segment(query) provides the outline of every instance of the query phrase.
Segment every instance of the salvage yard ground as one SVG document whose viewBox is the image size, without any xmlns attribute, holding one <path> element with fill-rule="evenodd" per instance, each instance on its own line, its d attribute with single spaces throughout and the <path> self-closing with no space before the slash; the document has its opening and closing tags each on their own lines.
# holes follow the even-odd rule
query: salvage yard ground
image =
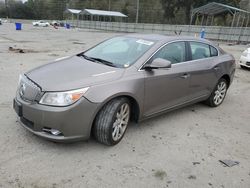
<svg viewBox="0 0 250 188">
<path fill-rule="evenodd" d="M 123 140 L 117 145 L 113 147 L 108 147 L 98 143 L 92 139 L 87 142 L 81 142 L 70 144 L 59 144 L 47 141 L 31 134 L 18 124 L 16 115 L 12 108 L 12 100 L 15 95 L 19 74 L 58 58 L 75 54 L 103 40 L 121 33 L 110 33 L 99 31 L 76 29 L 67 30 L 63 28 L 55 29 L 51 27 L 47 28 L 35 28 L 25 23 L 23 31 L 15 31 L 14 24 L 5 24 L 0 27 L 0 168 L 0 187 L 6 188 L 11 187 L 34 187 L 39 188 L 82 187 L 169 187 L 192 188 L 196 187 L 241 188 L 250 188 L 250 70 L 243 70 L 237 66 L 235 79 L 223 104 L 217 108 L 210 108 L 202 104 L 197 104 L 136 124 L 131 124 Z M 233 54 L 238 61 L 241 52 L 247 47 L 242 45 L 229 46 L 224 43 L 219 45 L 225 50 Z M 228 159 L 241 162 L 233 167 L 225 167 L 218 161 Z M 13 49 L 22 49 L 22 52 Z"/>
</svg>

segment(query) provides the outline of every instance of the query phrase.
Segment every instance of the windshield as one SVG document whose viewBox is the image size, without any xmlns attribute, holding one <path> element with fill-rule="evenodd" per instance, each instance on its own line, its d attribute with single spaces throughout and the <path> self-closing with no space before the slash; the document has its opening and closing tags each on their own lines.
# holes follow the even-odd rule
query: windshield
<svg viewBox="0 0 250 188">
<path fill-rule="evenodd" d="M 93 59 L 97 60 L 102 63 L 109 65 L 111 64 L 116 67 L 128 67 L 134 63 L 135 63 L 138 58 L 142 56 L 145 52 L 151 48 L 154 43 L 155 42 L 136 38 L 128 37 L 115 37 L 102 43 L 82 54 L 85 58 L 88 58 L 89 60 Z M 109 64 L 106 63 L 108 62 Z"/>
</svg>

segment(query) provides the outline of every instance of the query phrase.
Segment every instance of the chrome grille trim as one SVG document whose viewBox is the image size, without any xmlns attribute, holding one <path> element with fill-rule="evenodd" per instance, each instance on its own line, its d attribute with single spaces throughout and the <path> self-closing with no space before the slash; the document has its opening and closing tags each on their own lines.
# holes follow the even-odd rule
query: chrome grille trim
<svg viewBox="0 0 250 188">
<path fill-rule="evenodd" d="M 24 75 L 21 75 L 20 77 L 18 89 L 18 93 L 21 98 L 26 101 L 31 102 L 38 101 L 41 96 L 41 90 L 37 85 Z"/>
</svg>

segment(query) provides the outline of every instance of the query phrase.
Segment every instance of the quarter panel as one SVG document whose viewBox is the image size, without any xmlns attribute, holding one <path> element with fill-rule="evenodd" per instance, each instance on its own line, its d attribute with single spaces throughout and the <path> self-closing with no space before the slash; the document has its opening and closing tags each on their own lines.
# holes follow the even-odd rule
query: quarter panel
<svg viewBox="0 0 250 188">
<path fill-rule="evenodd" d="M 219 77 L 222 77 L 224 75 L 229 75 L 230 79 L 230 85 L 232 82 L 234 77 L 236 66 L 235 62 L 235 58 L 231 55 L 230 54 L 226 54 L 222 56 L 219 56 L 219 60 L 218 63 L 221 68 L 221 70 L 222 71 L 218 72 Z"/>
<path fill-rule="evenodd" d="M 232 80 L 235 68 L 234 62 L 234 58 L 230 55 L 226 54 L 220 56 L 204 59 L 197 60 L 189 62 L 190 64 L 190 76 L 191 74 L 190 83 L 190 90 L 189 92 L 190 98 L 195 98 L 205 96 L 209 96 L 213 90 L 219 79 L 224 75 L 228 75 L 232 77 L 231 80 Z"/>
</svg>

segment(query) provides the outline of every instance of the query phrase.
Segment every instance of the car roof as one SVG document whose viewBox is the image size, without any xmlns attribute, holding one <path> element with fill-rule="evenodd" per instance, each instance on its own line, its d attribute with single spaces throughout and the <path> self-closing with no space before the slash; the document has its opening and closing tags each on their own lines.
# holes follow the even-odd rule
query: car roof
<svg viewBox="0 0 250 188">
<path fill-rule="evenodd" d="M 205 39 L 202 39 L 198 37 L 186 36 L 174 35 L 170 35 L 154 34 L 129 34 L 124 36 L 131 37 L 132 37 L 140 39 L 156 41 L 167 42 L 177 40 L 193 40 L 199 42 L 203 42 L 211 44 L 211 42 Z"/>
</svg>

